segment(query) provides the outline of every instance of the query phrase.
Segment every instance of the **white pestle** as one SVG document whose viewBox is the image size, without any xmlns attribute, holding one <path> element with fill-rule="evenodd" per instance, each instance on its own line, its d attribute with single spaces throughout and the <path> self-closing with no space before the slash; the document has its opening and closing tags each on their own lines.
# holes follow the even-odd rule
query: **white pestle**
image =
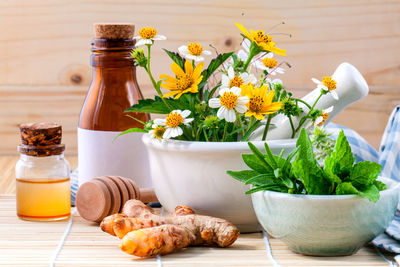
<svg viewBox="0 0 400 267">
<path fill-rule="evenodd" d="M 332 77 L 337 83 L 336 93 L 338 94 L 340 100 L 335 100 L 329 93 L 321 97 L 316 106 L 317 109 L 326 109 L 333 106 L 333 111 L 329 113 L 329 117 L 326 123 L 327 123 L 337 115 L 345 108 L 352 103 L 365 97 L 369 91 L 367 83 L 359 71 L 352 65 L 346 62 L 339 64 Z M 288 119 L 284 114 L 279 114 L 271 120 L 271 126 L 268 132 L 266 140 L 285 139 L 291 138 L 292 130 Z M 312 105 L 319 95 L 320 93 L 320 89 L 314 89 L 314 90 L 301 99 L 311 105 Z M 260 127 L 250 136 L 249 140 L 262 140 L 262 138 L 264 127 Z M 295 128 L 298 126 L 299 120 L 297 117 L 291 117 Z M 306 114 L 309 110 L 304 104 L 300 103 L 299 104 L 303 109 Z"/>
</svg>

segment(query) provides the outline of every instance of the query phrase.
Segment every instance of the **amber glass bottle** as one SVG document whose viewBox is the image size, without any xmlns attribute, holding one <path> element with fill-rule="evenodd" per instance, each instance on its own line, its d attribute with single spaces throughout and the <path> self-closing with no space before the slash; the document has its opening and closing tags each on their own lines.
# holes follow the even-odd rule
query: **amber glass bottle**
<svg viewBox="0 0 400 267">
<path fill-rule="evenodd" d="M 93 69 L 92 81 L 80 114 L 78 133 L 79 183 L 79 185 L 95 177 L 107 175 L 117 175 L 131 178 L 141 187 L 150 187 L 150 182 L 146 150 L 141 141 L 141 133 L 128 134 L 120 137 L 113 142 L 114 138 L 121 132 L 133 127 L 143 128 L 142 124 L 126 115 L 132 116 L 144 122 L 149 119 L 148 115 L 141 113 L 125 113 L 123 112 L 143 97 L 136 80 L 136 70 L 132 60 L 129 55 L 134 45 L 133 35 L 134 25 L 130 24 L 95 24 L 96 38 L 93 40 L 91 62 Z"/>
</svg>

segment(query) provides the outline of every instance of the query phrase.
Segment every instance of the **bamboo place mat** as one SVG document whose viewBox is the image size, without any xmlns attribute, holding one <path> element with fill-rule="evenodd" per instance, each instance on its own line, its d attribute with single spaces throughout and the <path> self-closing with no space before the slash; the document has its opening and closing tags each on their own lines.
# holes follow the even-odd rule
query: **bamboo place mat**
<svg viewBox="0 0 400 267">
<path fill-rule="evenodd" d="M 262 233 L 242 234 L 236 242 L 228 248 L 190 247 L 173 254 L 151 259 L 142 259 L 126 254 L 119 249 L 119 240 L 115 237 L 103 233 L 96 224 L 86 222 L 76 213 L 72 218 L 72 225 L 68 234 L 67 230 L 70 221 L 52 222 L 34 222 L 24 221 L 17 218 L 15 208 L 15 195 L 0 195 L 0 266 L 52 266 L 51 262 L 54 262 L 54 266 L 136 266 L 173 267 L 188 266 L 192 267 L 199 266 L 334 266 L 391 266 L 377 252 L 373 247 L 364 247 L 355 255 L 343 257 L 312 257 L 300 255 L 290 251 L 280 240 L 269 238 Z M 53 261 L 58 247 L 62 248 L 57 256 Z M 66 236 L 65 243 L 60 245 L 63 236 Z"/>
</svg>

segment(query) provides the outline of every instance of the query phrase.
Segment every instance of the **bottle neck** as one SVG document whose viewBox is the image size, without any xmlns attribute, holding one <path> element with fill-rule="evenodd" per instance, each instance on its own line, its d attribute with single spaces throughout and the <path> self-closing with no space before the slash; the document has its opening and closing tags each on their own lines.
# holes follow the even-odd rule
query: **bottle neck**
<svg viewBox="0 0 400 267">
<path fill-rule="evenodd" d="M 123 131 L 130 128 L 144 127 L 140 123 L 126 116 L 125 111 L 134 104 L 137 104 L 139 100 L 144 99 L 137 83 L 135 66 L 130 54 L 131 50 L 134 48 L 135 40 L 116 40 L 94 39 L 92 49 L 91 64 L 93 67 L 93 73 L 92 82 L 80 114 L 79 127 L 85 129 L 103 131 Z M 150 118 L 144 113 L 134 113 L 130 114 L 141 121 L 146 121 Z"/>
<path fill-rule="evenodd" d="M 22 154 L 21 152 L 20 156 L 20 160 L 25 161 L 38 161 L 36 162 L 44 161 L 55 160 L 60 160 L 64 159 L 64 153 L 58 154 L 59 155 L 43 156 L 41 157 L 28 155 L 26 154 Z"/>
<path fill-rule="evenodd" d="M 45 157 L 62 155 L 65 149 L 65 145 L 64 144 L 60 144 L 44 146 L 38 146 L 22 144 L 18 146 L 18 151 L 19 151 L 21 155 L 25 155 L 35 157 Z"/>
<path fill-rule="evenodd" d="M 130 70 L 135 69 L 134 63 L 130 55 L 131 50 L 134 48 L 135 40 L 118 40 L 98 39 L 94 39 L 92 43 L 92 47 L 91 64 L 94 69 L 103 68 L 112 69 L 116 68 L 120 68 Z M 117 71 L 122 71 L 121 69 Z"/>
</svg>

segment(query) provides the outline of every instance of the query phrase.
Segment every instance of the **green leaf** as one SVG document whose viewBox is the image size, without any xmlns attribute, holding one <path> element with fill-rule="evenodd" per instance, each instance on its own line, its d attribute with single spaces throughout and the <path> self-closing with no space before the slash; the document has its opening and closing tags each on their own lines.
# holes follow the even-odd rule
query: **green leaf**
<svg viewBox="0 0 400 267">
<path fill-rule="evenodd" d="M 246 125 L 245 127 L 237 128 L 237 129 L 233 131 L 228 134 L 227 133 L 227 137 L 233 136 L 233 135 L 238 133 L 242 131 L 243 130 L 247 129 L 248 128 Z"/>
<path fill-rule="evenodd" d="M 277 160 L 276 162 L 275 157 L 272 152 L 267 143 L 265 141 L 264 145 L 266 152 L 266 157 L 267 161 L 271 167 L 275 169 L 275 168 L 279 167 L 277 165 Z"/>
<path fill-rule="evenodd" d="M 199 84 L 199 88 L 202 88 L 207 81 L 208 79 L 223 63 L 225 61 L 231 56 L 232 56 L 233 52 L 229 52 L 231 53 L 225 53 L 219 54 L 216 58 L 212 59 L 207 68 L 201 72 L 203 77 L 201 83 Z"/>
<path fill-rule="evenodd" d="M 348 177 L 353 166 L 355 159 L 350 146 L 346 137 L 344 134 L 343 130 L 341 130 L 336 143 L 334 150 L 330 156 L 325 159 L 325 169 L 334 174 L 335 174 L 343 179 L 344 177 Z"/>
<path fill-rule="evenodd" d="M 292 164 L 293 172 L 296 177 L 301 180 L 308 194 L 325 195 L 330 193 L 330 189 L 332 185 L 325 177 L 323 172 L 319 164 L 314 157 L 313 148 L 309 137 L 305 129 L 303 128 L 297 141 L 296 145 L 300 147 L 295 160 Z"/>
<path fill-rule="evenodd" d="M 221 85 L 221 83 L 218 83 L 218 84 L 214 86 L 211 90 L 208 89 L 204 91 L 204 100 L 207 104 L 209 100 L 211 98 L 212 98 L 216 91 Z"/>
<path fill-rule="evenodd" d="M 355 194 L 359 194 L 359 191 L 349 182 L 345 182 L 340 184 L 336 187 L 336 195 L 344 195 Z"/>
<path fill-rule="evenodd" d="M 247 166 L 256 171 L 260 173 L 268 173 L 273 172 L 273 169 L 267 164 L 266 164 L 265 160 L 261 159 L 255 155 L 253 154 L 242 154 L 243 161 L 244 161 Z"/>
<path fill-rule="evenodd" d="M 374 183 L 374 182 L 378 177 L 381 171 L 381 167 L 383 167 L 379 164 L 374 162 L 365 161 L 363 162 L 359 162 L 355 164 L 350 173 L 350 179 L 353 185 L 358 188 L 358 187 L 366 185 L 370 185 Z"/>
<path fill-rule="evenodd" d="M 266 185 L 275 184 L 275 181 L 273 180 L 274 176 L 273 174 L 260 174 L 258 175 L 253 177 L 246 181 L 245 184 Z"/>
<path fill-rule="evenodd" d="M 336 189 L 336 194 L 338 195 L 342 195 L 357 194 L 362 197 L 367 198 L 369 201 L 376 202 L 378 201 L 380 196 L 378 188 L 374 185 L 373 184 L 368 186 L 361 190 L 359 190 L 353 186 L 350 182 L 345 182 L 340 184 L 339 184 Z"/>
<path fill-rule="evenodd" d="M 122 132 L 115 137 L 112 142 L 113 142 L 119 137 L 126 134 L 136 132 L 146 133 L 149 131 L 139 128 L 131 128 L 129 129 L 128 129 L 123 132 Z"/>
<path fill-rule="evenodd" d="M 286 170 L 292 165 L 290 164 L 292 159 L 297 153 L 300 147 L 296 147 L 295 150 L 294 150 L 290 153 L 286 159 L 284 164 L 282 168 L 284 171 L 288 171 Z"/>
<path fill-rule="evenodd" d="M 165 104 L 159 96 L 155 96 L 155 99 L 145 99 L 139 100 L 138 104 L 135 104 L 131 107 L 124 112 L 140 112 L 147 113 L 162 114 L 166 114 L 170 113 L 170 110 Z M 163 99 L 174 109 L 181 109 L 179 110 L 189 109 L 189 104 L 182 96 L 181 98 L 176 100 L 172 99 Z"/>
<path fill-rule="evenodd" d="M 171 59 L 183 69 L 184 69 L 184 59 L 177 53 L 170 51 L 166 49 L 163 49 Z"/>
<path fill-rule="evenodd" d="M 332 183 L 341 184 L 342 182 L 342 180 L 336 175 L 328 171 L 324 170 L 323 171 L 325 175 L 325 178 L 332 182 Z"/>
<path fill-rule="evenodd" d="M 371 185 L 370 185 L 364 189 L 363 190 L 359 190 L 359 195 L 368 199 L 373 202 L 377 202 L 379 200 L 380 196 L 380 194 L 378 188 L 373 184 Z"/>
<path fill-rule="evenodd" d="M 259 175 L 259 173 L 255 171 L 251 170 L 244 170 L 240 171 L 227 171 L 228 176 L 229 175 L 235 179 L 244 183 L 251 178 L 255 176 Z"/>
<path fill-rule="evenodd" d="M 381 191 L 386 190 L 387 188 L 386 184 L 380 181 L 376 180 L 376 182 L 375 180 L 373 184 L 379 189 L 377 190 Z"/>
<path fill-rule="evenodd" d="M 251 142 L 248 142 L 248 145 L 251 150 L 258 159 L 261 165 L 262 163 L 263 165 L 263 166 L 271 171 L 273 171 L 273 169 L 267 161 L 266 162 L 265 155 L 261 153 L 261 151 L 256 148 Z"/>
<path fill-rule="evenodd" d="M 251 194 L 260 191 L 267 191 L 265 190 L 280 192 L 286 192 L 288 191 L 284 189 L 286 188 L 283 188 L 277 185 L 263 185 L 252 188 L 244 193 L 248 194 Z"/>
</svg>

